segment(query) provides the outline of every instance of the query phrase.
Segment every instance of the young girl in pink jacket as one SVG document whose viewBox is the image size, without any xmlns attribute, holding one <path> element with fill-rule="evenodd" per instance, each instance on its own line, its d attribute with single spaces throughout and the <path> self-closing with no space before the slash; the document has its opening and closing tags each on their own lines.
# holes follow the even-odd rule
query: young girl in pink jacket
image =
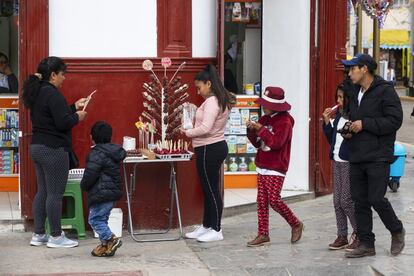
<svg viewBox="0 0 414 276">
<path fill-rule="evenodd" d="M 234 100 L 234 96 L 225 89 L 214 66 L 208 64 L 205 69 L 197 74 L 195 78 L 195 84 L 199 95 L 205 99 L 202 105 L 197 109 L 195 125 L 193 129 L 183 130 L 186 136 L 192 138 L 192 141 L 196 156 L 196 163 L 198 172 L 204 195 L 204 209 L 203 224 L 193 231 L 185 234 L 186 238 L 195 239 L 200 242 L 209 242 L 223 240 L 221 225 L 221 219 L 223 207 L 223 203 L 219 187 L 220 168 L 228 153 L 227 144 L 224 137 L 224 130 L 228 119 L 228 115 Z"/>
</svg>

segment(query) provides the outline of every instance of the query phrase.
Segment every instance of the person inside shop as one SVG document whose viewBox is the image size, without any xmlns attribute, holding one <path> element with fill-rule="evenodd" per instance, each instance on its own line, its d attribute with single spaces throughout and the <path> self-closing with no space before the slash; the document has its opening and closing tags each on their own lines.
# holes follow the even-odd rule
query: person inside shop
<svg viewBox="0 0 414 276">
<path fill-rule="evenodd" d="M 10 66 L 9 59 L 4 53 L 0 52 L 0 93 L 18 93 L 18 81 Z"/>
<path fill-rule="evenodd" d="M 121 198 L 123 194 L 121 174 L 121 162 L 126 158 L 126 152 L 121 146 L 111 143 L 112 133 L 112 127 L 107 123 L 102 121 L 98 121 L 91 127 L 91 135 L 93 146 L 92 150 L 87 156 L 85 169 L 81 183 L 82 190 L 86 191 L 88 195 L 89 216 L 88 221 L 92 228 L 98 235 L 101 243 L 91 252 L 92 256 L 99 257 L 109 257 L 113 256 L 118 248 L 122 246 L 122 241 L 111 230 L 108 225 L 108 220 L 115 203 Z"/>
<path fill-rule="evenodd" d="M 226 52 L 224 56 L 224 87 L 229 91 L 236 94 L 239 93 L 237 81 L 234 75 L 232 70 L 230 68 L 231 64 L 236 62 L 237 60 L 238 55 L 240 47 L 238 40 L 238 36 L 236 35 L 231 35 L 229 41 L 230 43 Z"/>
<path fill-rule="evenodd" d="M 197 109 L 194 128 L 181 131 L 188 137 L 193 139 L 192 141 L 196 156 L 196 165 L 204 196 L 204 213 L 202 225 L 197 227 L 194 231 L 184 234 L 187 239 L 196 239 L 200 242 L 210 242 L 223 240 L 223 236 L 221 226 L 221 219 L 223 207 L 223 202 L 219 186 L 220 169 L 228 153 L 228 148 L 224 136 L 224 131 L 231 108 L 235 103 L 235 99 L 234 95 L 225 89 L 216 69 L 212 64 L 206 66 L 204 70 L 198 73 L 195 78 L 195 84 L 198 94 L 205 99 L 201 106 Z"/>
<path fill-rule="evenodd" d="M 352 83 L 346 80 L 337 86 L 336 93 L 337 104 L 332 108 L 326 108 L 322 114 L 324 119 L 323 130 L 329 144 L 329 156 L 333 163 L 333 200 L 336 218 L 337 232 L 337 237 L 334 242 L 328 245 L 330 250 L 339 250 L 345 248 L 346 251 L 352 251 L 360 244 L 356 234 L 356 225 L 354 207 L 354 202 L 352 201 L 350 187 L 350 172 L 348 158 L 348 150 L 346 140 L 341 136 L 340 132 L 349 118 L 348 111 L 349 94 L 353 91 Z M 348 242 L 348 218 L 353 230 L 350 240 Z"/>
<path fill-rule="evenodd" d="M 288 206 L 283 201 L 281 197 L 281 192 L 287 171 L 289 166 L 292 135 L 292 131 L 294 124 L 294 119 L 289 113 L 291 106 L 285 99 L 285 94 L 283 89 L 279 87 L 267 87 L 262 97 L 255 101 L 262 106 L 264 114 L 258 122 L 250 121 L 246 122 L 247 130 L 247 136 L 250 142 L 258 149 L 255 161 L 257 174 L 257 204 L 258 226 L 258 232 L 257 237 L 247 243 L 247 247 L 256 247 L 265 245 L 270 243 L 269 232 L 269 205 L 287 221 L 291 228 L 291 243 L 297 243 L 301 238 L 304 224 L 299 220 Z"/>
<path fill-rule="evenodd" d="M 29 151 L 35 167 L 37 178 L 37 192 L 33 202 L 34 231 L 30 244 L 34 246 L 46 245 L 47 247 L 54 248 L 64 247 L 68 248 L 77 246 L 78 242 L 67 238 L 61 228 L 62 200 L 68 177 L 69 168 L 74 168 L 78 166 L 77 158 L 72 149 L 72 136 L 71 129 L 86 118 L 87 113 L 81 110 L 87 99 L 82 97 L 72 105 L 68 105 L 63 94 L 59 91 L 65 79 L 66 65 L 61 58 L 52 56 L 42 59 L 37 68 L 37 72 L 26 79 L 23 86 L 23 105 L 30 110 L 33 136 Z M 46 217 L 50 226 L 51 231 L 50 236 L 46 234 L 45 229 Z"/>
<path fill-rule="evenodd" d="M 402 126 L 403 112 L 399 97 L 391 83 L 376 75 L 377 63 L 369 54 L 358 54 L 350 60 L 341 60 L 345 67 L 350 67 L 349 76 L 355 86 L 349 100 L 349 117 L 350 123 L 344 127 L 342 134 L 347 140 L 349 154 L 351 185 L 351 194 L 355 204 L 355 213 L 357 228 L 357 234 L 361 244 L 354 250 L 344 255 L 349 258 L 356 258 L 375 255 L 375 235 L 372 231 L 373 221 L 371 208 L 373 207 L 391 234 L 391 243 L 390 254 L 395 256 L 401 253 L 405 245 L 405 231 L 402 223 L 398 218 L 391 204 L 385 196 L 390 174 L 390 165 L 394 160 L 394 146 L 397 130 Z"/>
</svg>

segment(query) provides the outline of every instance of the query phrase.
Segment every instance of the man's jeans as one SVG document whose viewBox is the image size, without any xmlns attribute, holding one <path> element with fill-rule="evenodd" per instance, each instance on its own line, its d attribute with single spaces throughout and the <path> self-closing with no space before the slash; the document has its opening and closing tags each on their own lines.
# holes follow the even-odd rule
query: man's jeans
<svg viewBox="0 0 414 276">
<path fill-rule="evenodd" d="M 112 238 L 112 232 L 108 226 L 108 221 L 110 213 L 114 205 L 114 202 L 107 202 L 103 203 L 97 204 L 90 206 L 89 217 L 88 221 L 94 231 L 98 234 L 100 239 L 102 243 L 107 244 L 105 243 Z"/>
</svg>

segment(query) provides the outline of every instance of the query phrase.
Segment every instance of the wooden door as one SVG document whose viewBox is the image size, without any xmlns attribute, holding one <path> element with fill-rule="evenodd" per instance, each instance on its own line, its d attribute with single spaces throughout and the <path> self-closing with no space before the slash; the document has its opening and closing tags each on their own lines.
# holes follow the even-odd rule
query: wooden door
<svg viewBox="0 0 414 276">
<path fill-rule="evenodd" d="M 49 47 L 48 18 L 48 0 L 21 0 L 19 4 L 19 34 L 20 38 L 19 47 L 19 87 L 22 87 L 25 79 L 28 75 L 36 72 L 37 66 L 40 60 L 48 55 Z M 29 154 L 29 146 L 31 142 L 31 127 L 29 113 L 24 107 L 20 99 L 19 106 L 19 124 L 23 135 L 20 139 L 19 149 L 20 155 L 20 185 L 22 209 L 22 217 L 32 219 L 32 202 L 37 189 L 35 180 L 36 178 L 33 166 Z M 22 91 L 19 91 L 20 97 Z"/>
<path fill-rule="evenodd" d="M 322 113 L 325 108 L 334 105 L 335 101 L 335 91 L 337 84 L 343 80 L 343 67 L 340 60 L 346 58 L 347 6 L 346 1 L 340 0 L 311 0 L 311 45 L 310 52 L 311 58 L 310 79 L 311 83 L 310 100 L 310 115 L 311 119 L 310 128 L 310 183 L 314 188 L 316 195 L 323 195 L 332 192 L 331 161 L 328 154 L 329 146 L 323 133 L 322 128 Z"/>
</svg>

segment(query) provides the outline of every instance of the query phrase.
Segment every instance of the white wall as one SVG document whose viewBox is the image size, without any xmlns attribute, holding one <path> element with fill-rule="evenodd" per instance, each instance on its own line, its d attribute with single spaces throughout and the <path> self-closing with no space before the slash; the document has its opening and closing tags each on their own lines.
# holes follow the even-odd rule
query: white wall
<svg viewBox="0 0 414 276">
<path fill-rule="evenodd" d="M 49 54 L 64 57 L 157 57 L 156 0 L 119 0 L 115 1 L 111 0 L 73 0 L 69 1 L 53 0 L 49 0 Z"/>
<path fill-rule="evenodd" d="M 285 184 L 283 189 L 305 190 L 309 190 L 309 172 L 308 168 L 309 162 L 309 64 L 310 30 L 310 1 L 296 0 L 285 1 L 263 0 L 263 50 L 262 73 L 263 87 L 270 86 L 281 86 L 285 91 L 287 101 L 292 105 L 292 109 L 291 113 L 296 122 L 293 131 L 293 136 L 290 165 Z"/>
<path fill-rule="evenodd" d="M 216 57 L 217 53 L 217 9 L 215 0 L 192 0 L 192 49 L 193 57 Z"/>
</svg>

